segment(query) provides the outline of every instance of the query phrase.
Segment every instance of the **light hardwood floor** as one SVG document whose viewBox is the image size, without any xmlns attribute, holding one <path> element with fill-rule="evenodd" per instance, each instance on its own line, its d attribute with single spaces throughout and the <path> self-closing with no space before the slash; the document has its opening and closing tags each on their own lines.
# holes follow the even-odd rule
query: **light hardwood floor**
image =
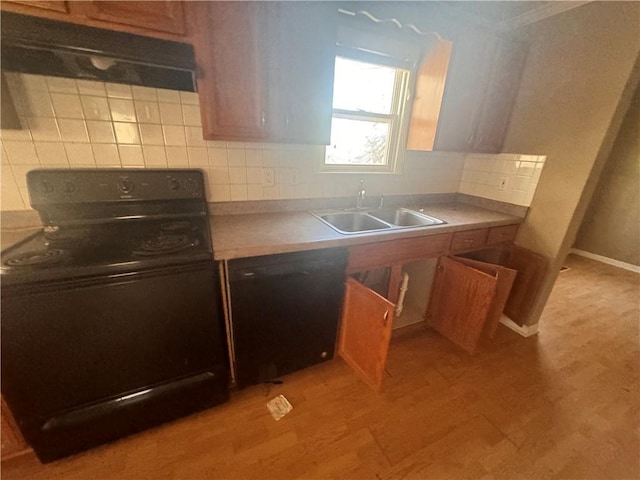
<svg viewBox="0 0 640 480">
<path fill-rule="evenodd" d="M 420 326 L 401 329 L 393 339 L 382 393 L 374 393 L 339 359 L 285 377 L 283 385 L 258 386 L 234 393 L 228 404 L 49 465 L 40 465 L 32 454 L 7 461 L 2 466 L 2 479 L 205 479 L 244 478 L 277 479 L 302 478 L 377 479 L 412 478 L 544 479 L 549 478 L 640 479 L 639 397 L 639 275 L 578 257 L 569 257 L 570 270 L 561 274 L 542 319 L 540 335 L 525 339 L 501 326 L 494 343 L 482 346 L 472 358 L 435 333 Z M 293 403 L 294 411 L 276 423 L 267 412 L 265 402 L 281 392 Z"/>
</svg>

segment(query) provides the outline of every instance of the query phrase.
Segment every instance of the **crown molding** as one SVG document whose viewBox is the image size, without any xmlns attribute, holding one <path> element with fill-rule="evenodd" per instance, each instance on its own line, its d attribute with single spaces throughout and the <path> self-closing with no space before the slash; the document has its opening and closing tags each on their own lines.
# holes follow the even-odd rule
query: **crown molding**
<svg viewBox="0 0 640 480">
<path fill-rule="evenodd" d="M 580 1 L 550 1 L 549 3 L 523 13 L 512 18 L 498 23 L 497 28 L 504 32 L 512 31 L 528 25 L 573 9 L 589 3 L 594 0 Z"/>
</svg>

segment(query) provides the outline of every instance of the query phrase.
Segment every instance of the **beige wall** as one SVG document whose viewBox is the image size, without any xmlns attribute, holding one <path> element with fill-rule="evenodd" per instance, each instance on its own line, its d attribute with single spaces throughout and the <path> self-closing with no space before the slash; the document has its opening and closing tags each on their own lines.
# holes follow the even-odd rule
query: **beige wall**
<svg viewBox="0 0 640 480">
<path fill-rule="evenodd" d="M 527 324 L 536 323 L 546 302 L 562 262 L 572 243 L 598 177 L 630 99 L 634 86 L 629 83 L 631 75 L 636 82 L 634 67 L 640 48 L 640 35 L 638 21 L 640 17 L 640 2 L 594 2 L 527 27 L 523 33 L 532 44 L 505 144 L 506 151 L 523 151 L 546 155 L 547 159 L 527 218 L 517 237 L 517 243 L 540 253 L 551 260 L 550 269 L 532 315 Z"/>
<path fill-rule="evenodd" d="M 574 244 L 574 248 L 635 265 L 640 265 L 640 88 L 637 88 L 631 105 L 626 115 L 611 152 Z"/>
</svg>

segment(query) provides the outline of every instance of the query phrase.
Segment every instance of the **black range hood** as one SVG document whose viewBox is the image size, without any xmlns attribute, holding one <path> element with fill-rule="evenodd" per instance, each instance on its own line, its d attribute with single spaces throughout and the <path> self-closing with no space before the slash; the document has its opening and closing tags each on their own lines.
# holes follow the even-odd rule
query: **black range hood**
<svg viewBox="0 0 640 480">
<path fill-rule="evenodd" d="M 89 80 L 93 80 L 187 91 L 195 91 L 195 60 L 191 45 L 170 41 L 61 22 L 6 12 L 2 12 L 1 23 L 1 70 Z"/>
</svg>

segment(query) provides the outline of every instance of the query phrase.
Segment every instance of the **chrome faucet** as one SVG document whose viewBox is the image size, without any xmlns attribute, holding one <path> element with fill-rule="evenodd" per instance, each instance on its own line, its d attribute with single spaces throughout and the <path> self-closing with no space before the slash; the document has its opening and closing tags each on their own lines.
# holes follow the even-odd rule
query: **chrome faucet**
<svg viewBox="0 0 640 480">
<path fill-rule="evenodd" d="M 360 209 L 363 208 L 364 204 L 365 194 L 366 192 L 364 188 L 364 181 L 362 178 L 360 181 L 360 186 L 356 196 L 356 209 Z"/>
</svg>

